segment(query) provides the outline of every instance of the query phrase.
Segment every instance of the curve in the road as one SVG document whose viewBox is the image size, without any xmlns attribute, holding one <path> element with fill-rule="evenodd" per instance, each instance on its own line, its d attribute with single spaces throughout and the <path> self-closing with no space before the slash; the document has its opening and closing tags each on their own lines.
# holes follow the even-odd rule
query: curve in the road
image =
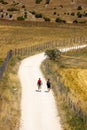
<svg viewBox="0 0 87 130">
<path fill-rule="evenodd" d="M 40 67 L 41 62 L 45 59 L 44 53 L 43 53 L 24 59 L 21 63 L 18 74 L 19 74 L 20 82 L 21 80 L 22 92 L 21 108 L 22 114 L 21 119 L 21 123 L 20 130 L 62 130 L 60 123 L 60 119 L 57 112 L 54 97 L 52 91 L 48 92 L 47 91 L 46 82 L 44 77 L 41 72 Z M 37 81 L 39 77 L 41 78 L 43 83 L 42 87 L 42 91 L 40 92 L 37 91 Z"/>
</svg>

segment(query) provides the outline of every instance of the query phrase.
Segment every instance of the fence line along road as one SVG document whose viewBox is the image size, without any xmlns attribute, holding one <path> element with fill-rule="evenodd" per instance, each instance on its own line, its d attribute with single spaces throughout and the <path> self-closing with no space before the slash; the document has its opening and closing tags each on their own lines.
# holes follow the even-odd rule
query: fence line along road
<svg viewBox="0 0 87 130">
<path fill-rule="evenodd" d="M 84 48 L 87 44 L 86 43 L 86 37 L 81 36 L 81 37 L 72 38 L 68 39 L 58 40 L 59 41 L 55 40 L 57 41 L 51 41 L 41 44 L 34 45 L 29 47 L 15 49 L 13 50 L 9 50 L 11 51 L 7 52 L 6 58 L 5 58 L 3 63 L 0 67 L 0 80 L 2 77 L 4 72 L 7 65 L 7 64 L 12 56 L 27 56 L 35 54 L 37 52 L 42 52 L 46 50 L 47 49 L 52 49 L 58 47 L 58 49 L 61 48 L 65 48 L 61 50 L 63 51 L 62 52 L 64 51 L 65 53 L 65 49 L 67 52 L 69 48 L 69 50 L 76 49 L 78 49 L 84 46 Z M 69 46 L 68 47 L 68 48 L 65 47 Z M 78 46 L 76 45 L 79 44 Z"/>
</svg>

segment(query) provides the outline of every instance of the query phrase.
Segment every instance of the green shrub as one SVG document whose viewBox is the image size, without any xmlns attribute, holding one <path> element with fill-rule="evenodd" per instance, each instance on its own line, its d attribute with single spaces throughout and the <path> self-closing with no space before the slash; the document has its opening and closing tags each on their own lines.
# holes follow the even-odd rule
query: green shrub
<svg viewBox="0 0 87 130">
<path fill-rule="evenodd" d="M 87 17 L 87 13 L 84 12 L 83 16 L 86 17 Z"/>
<path fill-rule="evenodd" d="M 64 12 L 64 15 L 66 15 L 66 12 Z"/>
<path fill-rule="evenodd" d="M 0 3 L 4 4 L 8 4 L 8 2 L 3 1 L 5 0 L 0 0 Z"/>
<path fill-rule="evenodd" d="M 51 50 L 47 50 L 45 51 L 45 55 L 47 55 L 50 59 L 51 60 L 55 60 L 59 58 L 60 58 L 61 54 L 61 52 L 57 49 L 53 49 Z"/>
<path fill-rule="evenodd" d="M 85 21 L 81 21 L 78 23 L 83 23 L 83 24 L 87 22 Z"/>
<path fill-rule="evenodd" d="M 7 11 L 19 11 L 19 9 L 13 8 L 8 8 Z"/>
<path fill-rule="evenodd" d="M 24 13 L 24 18 L 27 18 L 27 12 Z"/>
<path fill-rule="evenodd" d="M 24 20 L 26 19 L 22 16 L 20 16 L 16 18 L 18 19 L 16 20 L 22 21 L 20 20 Z"/>
<path fill-rule="evenodd" d="M 54 10 L 56 10 L 56 7 L 54 7 Z"/>
<path fill-rule="evenodd" d="M 8 4 L 8 2 L 3 1 L 2 4 Z"/>
<path fill-rule="evenodd" d="M 76 20 L 74 20 L 73 23 L 78 23 L 78 21 Z"/>
<path fill-rule="evenodd" d="M 50 2 L 50 0 L 46 0 L 46 3 L 44 4 L 49 4 Z"/>
<path fill-rule="evenodd" d="M 54 12 L 54 15 L 56 15 L 56 12 Z"/>
<path fill-rule="evenodd" d="M 36 0 L 36 4 L 38 4 L 43 0 Z"/>
<path fill-rule="evenodd" d="M 13 2 L 13 6 L 15 6 L 19 4 L 20 3 L 16 3 L 14 0 Z"/>
<path fill-rule="evenodd" d="M 36 14 L 35 11 L 30 11 L 31 14 L 35 15 Z"/>
<path fill-rule="evenodd" d="M 6 13 L 6 17 L 8 15 L 7 11 Z"/>
<path fill-rule="evenodd" d="M 73 12 L 70 14 L 73 16 L 75 16 L 75 13 Z"/>
<path fill-rule="evenodd" d="M 0 3 L 4 2 L 2 1 L 4 0 L 0 0 Z"/>
<path fill-rule="evenodd" d="M 62 20 L 63 23 L 66 23 L 66 20 Z"/>
<path fill-rule="evenodd" d="M 60 5 L 61 8 L 63 8 L 63 5 Z"/>
<path fill-rule="evenodd" d="M 25 8 L 25 5 L 22 5 L 22 8 Z"/>
<path fill-rule="evenodd" d="M 56 18 L 56 22 L 60 22 L 59 23 L 63 21 L 59 18 Z"/>
<path fill-rule="evenodd" d="M 82 17 L 82 14 L 79 12 L 77 12 L 77 17 L 80 18 Z"/>
<path fill-rule="evenodd" d="M 77 10 L 82 10 L 82 8 L 83 7 L 79 6 L 78 5 Z"/>
<path fill-rule="evenodd" d="M 49 23 L 50 19 L 51 18 L 44 17 L 44 19 L 47 23 L 48 20 Z"/>
<path fill-rule="evenodd" d="M 12 18 L 12 14 L 11 15 L 10 13 L 9 18 Z"/>
<path fill-rule="evenodd" d="M 55 21 L 59 23 L 66 23 L 66 21 L 59 18 L 58 19 L 57 17 Z"/>
<path fill-rule="evenodd" d="M 35 17 L 38 18 L 42 18 L 42 14 L 40 12 L 39 14 L 35 14 Z"/>
</svg>

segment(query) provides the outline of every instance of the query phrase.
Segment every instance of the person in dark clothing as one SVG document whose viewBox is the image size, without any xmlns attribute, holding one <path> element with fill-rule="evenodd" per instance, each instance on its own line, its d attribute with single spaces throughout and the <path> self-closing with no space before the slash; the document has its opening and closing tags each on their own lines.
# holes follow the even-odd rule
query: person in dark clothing
<svg viewBox="0 0 87 130">
<path fill-rule="evenodd" d="M 47 83 L 47 87 L 48 91 L 49 92 L 51 88 L 51 84 L 50 79 L 48 79 L 46 85 Z"/>
</svg>

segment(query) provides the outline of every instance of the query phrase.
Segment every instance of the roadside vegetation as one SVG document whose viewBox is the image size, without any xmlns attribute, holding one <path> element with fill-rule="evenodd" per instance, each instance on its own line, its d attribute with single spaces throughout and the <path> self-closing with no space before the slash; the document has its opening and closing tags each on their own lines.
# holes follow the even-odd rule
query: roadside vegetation
<svg viewBox="0 0 87 130">
<path fill-rule="evenodd" d="M 17 73 L 20 61 L 21 60 L 20 57 L 15 57 L 17 58 L 12 58 L 9 63 L 5 71 L 2 79 L 0 79 L 0 130 L 17 130 L 19 128 L 20 122 L 20 115 L 21 117 L 20 108 L 20 104 L 21 94 L 21 90 L 20 83 L 18 79 Z"/>
<path fill-rule="evenodd" d="M 46 51 L 46 55 L 48 55 L 48 57 L 43 63 L 41 66 L 41 68 L 46 78 L 50 78 L 52 83 L 52 87 L 55 97 L 58 108 L 59 113 L 61 118 L 61 123 L 63 127 L 64 130 L 86 130 L 87 128 L 87 122 L 85 122 L 83 118 L 77 113 L 74 112 L 68 105 L 64 98 L 64 96 L 66 93 L 64 95 L 64 91 L 65 93 L 67 89 L 67 95 L 75 105 L 78 105 L 79 110 L 82 110 L 84 113 L 86 121 L 87 119 L 87 109 L 86 111 L 87 105 L 86 107 L 87 101 L 87 47 L 79 50 L 74 50 L 67 52 L 63 53 L 60 55 L 58 55 L 55 59 L 49 58 L 53 56 L 48 54 L 49 51 Z M 58 84 L 60 77 L 60 75 L 62 80 L 61 80 L 63 87 L 63 94 L 60 93 Z M 80 113 L 80 111 L 78 112 Z M 52 51 L 51 52 L 52 54 Z"/>
</svg>

